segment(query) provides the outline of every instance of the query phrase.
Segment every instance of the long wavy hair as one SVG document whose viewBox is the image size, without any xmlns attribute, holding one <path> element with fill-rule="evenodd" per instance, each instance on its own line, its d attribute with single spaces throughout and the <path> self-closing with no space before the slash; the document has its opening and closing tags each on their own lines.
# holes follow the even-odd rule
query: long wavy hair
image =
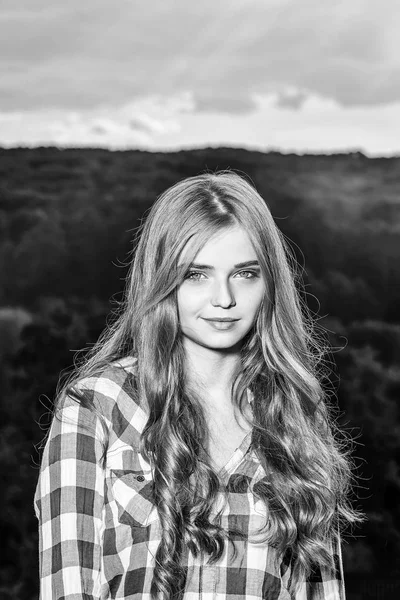
<svg viewBox="0 0 400 600">
<path fill-rule="evenodd" d="M 141 438 L 141 452 L 152 465 L 154 474 L 154 495 L 162 530 L 161 540 L 156 555 L 151 595 L 165 600 L 182 597 L 185 584 L 185 571 L 182 559 L 185 548 L 195 554 L 206 553 L 211 564 L 220 558 L 229 535 L 211 515 L 220 489 L 219 479 L 207 459 L 208 429 L 199 391 L 189 387 L 185 373 L 185 356 L 177 311 L 177 290 L 194 258 L 210 237 L 224 228 L 240 225 L 248 233 L 260 264 L 265 286 L 265 295 L 253 327 L 242 341 L 240 370 L 235 377 L 231 388 L 232 400 L 243 413 L 248 388 L 254 394 L 252 444 L 267 475 L 254 486 L 253 492 L 267 507 L 268 521 L 264 529 L 265 540 L 292 563 L 291 592 L 317 567 L 334 568 L 332 548 L 339 542 L 343 528 L 362 519 L 362 515 L 351 507 L 350 498 L 353 465 L 350 456 L 350 442 L 337 427 L 330 398 L 322 382 L 327 379 L 326 344 L 316 328 L 316 321 L 308 311 L 301 293 L 301 275 L 289 245 L 275 224 L 267 205 L 251 184 L 235 173 L 225 171 L 188 178 L 171 187 L 156 200 L 136 234 L 125 294 L 114 319 L 58 392 L 60 398 L 65 391 L 84 404 L 85 395 L 75 390 L 74 385 L 82 378 L 93 374 L 112 362 L 128 355 L 137 356 L 137 374 L 132 396 L 149 407 L 149 417 Z"/>
</svg>

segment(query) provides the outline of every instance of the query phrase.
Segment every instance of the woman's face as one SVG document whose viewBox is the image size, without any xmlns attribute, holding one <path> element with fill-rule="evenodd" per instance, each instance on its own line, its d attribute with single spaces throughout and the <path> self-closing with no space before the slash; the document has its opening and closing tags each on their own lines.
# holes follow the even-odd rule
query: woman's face
<svg viewBox="0 0 400 600">
<path fill-rule="evenodd" d="M 179 320 L 185 348 L 193 344 L 216 350 L 238 350 L 243 339 L 254 324 L 257 312 L 264 295 L 265 285 L 254 249 L 245 231 L 239 225 L 231 228 L 222 230 L 210 239 L 197 254 L 177 292 Z M 213 319 L 233 319 L 227 322 L 216 321 Z"/>
</svg>

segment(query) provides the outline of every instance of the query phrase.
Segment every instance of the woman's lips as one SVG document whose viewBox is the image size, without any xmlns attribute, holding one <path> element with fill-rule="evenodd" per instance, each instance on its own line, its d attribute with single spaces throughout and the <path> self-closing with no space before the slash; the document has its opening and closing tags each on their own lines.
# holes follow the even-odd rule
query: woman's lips
<svg viewBox="0 0 400 600">
<path fill-rule="evenodd" d="M 204 319 L 205 321 L 209 323 L 210 326 L 217 330 L 223 331 L 232 329 L 234 327 L 238 320 L 218 320 Z"/>
</svg>

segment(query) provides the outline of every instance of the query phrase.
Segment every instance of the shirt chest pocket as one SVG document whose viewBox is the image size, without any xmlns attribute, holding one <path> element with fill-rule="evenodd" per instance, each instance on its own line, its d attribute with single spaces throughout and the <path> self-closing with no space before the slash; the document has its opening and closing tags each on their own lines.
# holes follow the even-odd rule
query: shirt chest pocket
<svg viewBox="0 0 400 600">
<path fill-rule="evenodd" d="M 110 470 L 110 474 L 111 492 L 116 504 L 118 511 L 118 518 L 121 523 L 129 525 L 133 527 L 145 527 L 158 520 L 158 514 L 157 509 L 154 503 L 153 490 L 153 482 L 150 469 L 138 468 L 137 456 L 132 464 L 121 469 L 115 468 Z"/>
</svg>

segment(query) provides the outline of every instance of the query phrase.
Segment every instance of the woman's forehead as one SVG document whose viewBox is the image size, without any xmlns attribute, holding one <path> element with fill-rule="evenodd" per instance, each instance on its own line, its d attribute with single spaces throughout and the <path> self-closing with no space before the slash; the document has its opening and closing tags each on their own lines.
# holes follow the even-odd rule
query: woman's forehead
<svg viewBox="0 0 400 600">
<path fill-rule="evenodd" d="M 196 261 L 196 263 L 202 262 L 206 262 L 214 265 L 220 263 L 248 261 L 256 259 L 256 253 L 250 238 L 244 229 L 239 226 L 224 228 L 215 232 L 208 236 L 200 235 L 190 240 L 182 252 L 179 263 L 186 263 Z"/>
</svg>

